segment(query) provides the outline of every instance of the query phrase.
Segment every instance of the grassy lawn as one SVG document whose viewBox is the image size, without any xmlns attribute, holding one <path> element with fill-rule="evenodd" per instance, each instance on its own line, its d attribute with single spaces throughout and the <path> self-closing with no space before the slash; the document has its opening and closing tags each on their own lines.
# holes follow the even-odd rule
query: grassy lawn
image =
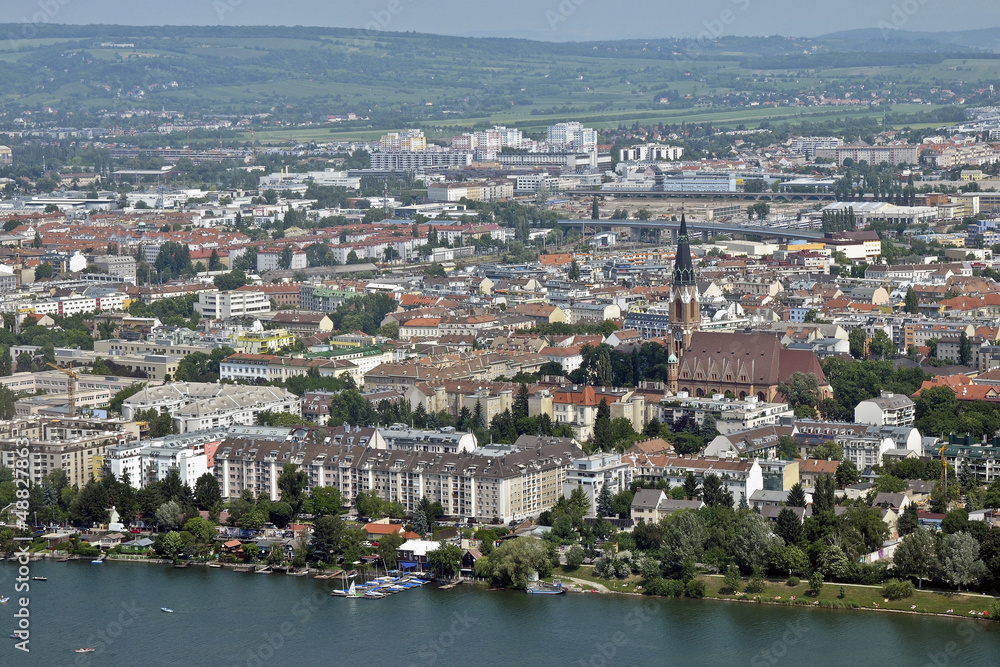
<svg viewBox="0 0 1000 667">
<path fill-rule="evenodd" d="M 757 595 L 758 602 L 775 604 L 812 606 L 818 601 L 820 606 L 827 607 L 861 609 L 875 609 L 876 603 L 879 609 L 923 613 L 947 614 L 969 618 L 969 610 L 980 612 L 987 610 L 993 598 L 987 596 L 945 592 L 916 590 L 910 598 L 894 601 L 886 601 L 881 592 L 881 587 L 830 583 L 825 584 L 819 596 L 813 597 L 806 594 L 808 583 L 804 578 L 797 587 L 789 587 L 782 582 L 768 581 L 763 591 Z M 554 573 L 553 577 L 565 576 L 600 584 L 615 592 L 632 593 L 639 592 L 640 577 L 635 576 L 622 580 L 610 580 L 594 577 L 591 565 L 571 570 L 561 565 Z M 734 600 L 753 599 L 753 595 L 746 594 L 742 596 L 723 594 L 718 591 L 722 584 L 721 575 L 698 575 L 705 584 L 706 597 Z M 840 597 L 841 588 L 845 596 Z"/>
<path fill-rule="evenodd" d="M 968 616 L 971 609 L 979 612 L 986 610 L 992 601 L 990 597 L 957 593 L 934 592 L 917 590 L 912 597 L 895 601 L 886 601 L 879 587 L 860 586 L 832 583 L 826 583 L 818 597 L 807 596 L 808 583 L 803 580 L 797 587 L 791 587 L 779 582 L 768 582 L 763 592 L 757 595 L 759 601 L 772 603 L 812 605 L 817 601 L 823 606 L 875 609 L 876 603 L 880 609 L 946 614 L 950 609 L 955 616 Z M 706 585 L 706 596 L 717 597 L 724 599 L 741 599 L 735 595 L 726 595 L 718 593 L 722 583 L 722 576 L 701 576 Z M 844 592 L 844 598 L 840 597 L 841 588 Z M 753 595 L 744 595 L 744 599 Z"/>
</svg>

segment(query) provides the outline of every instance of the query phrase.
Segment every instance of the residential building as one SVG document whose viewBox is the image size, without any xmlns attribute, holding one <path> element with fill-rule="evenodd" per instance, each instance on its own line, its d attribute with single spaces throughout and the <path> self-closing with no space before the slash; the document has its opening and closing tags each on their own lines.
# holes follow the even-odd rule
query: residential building
<svg viewBox="0 0 1000 667">
<path fill-rule="evenodd" d="M 761 466 L 757 459 L 724 460 L 707 458 L 685 458 L 656 455 L 630 455 L 628 459 L 633 467 L 633 479 L 644 483 L 666 481 L 671 487 L 682 486 L 689 472 L 693 474 L 701 486 L 706 476 L 712 474 L 720 478 L 722 485 L 732 493 L 735 508 L 743 501 L 747 501 L 757 491 L 763 489 L 763 479 Z"/>
<path fill-rule="evenodd" d="M 571 466 L 566 472 L 566 479 L 563 485 L 563 496 L 569 498 L 577 488 L 582 488 L 587 497 L 589 503 L 588 516 L 597 516 L 597 503 L 603 489 L 607 488 L 612 497 L 628 487 L 632 480 L 633 469 L 629 460 L 623 460 L 621 453 L 599 453 L 574 460 Z"/>
<path fill-rule="evenodd" d="M 266 293 L 236 290 L 223 292 L 207 292 L 199 294 L 199 300 L 194 306 L 195 310 L 203 317 L 213 320 L 227 320 L 235 318 L 257 318 L 271 311 L 271 305 Z"/>
<path fill-rule="evenodd" d="M 282 388 L 186 382 L 175 382 L 171 384 L 145 388 L 123 402 L 122 413 L 125 419 L 134 419 L 138 411 L 155 410 L 159 413 L 171 415 L 178 433 L 231 426 L 237 424 L 256 424 L 258 414 L 267 411 L 278 413 L 285 412 L 300 416 L 300 405 L 298 397 Z"/>
<path fill-rule="evenodd" d="M 366 446 L 365 430 L 340 440 L 327 436 L 324 429 L 311 429 L 298 440 L 250 440 L 233 436 L 220 445 L 215 454 L 215 471 L 226 499 L 238 496 L 247 488 L 258 496 L 266 494 L 274 500 L 280 498 L 277 480 L 284 464 L 292 464 L 307 473 L 307 492 L 318 485 L 338 488 L 347 503 L 352 503 L 359 492 L 374 492 L 385 501 L 399 501 L 407 512 L 414 512 L 422 498 L 441 503 L 448 517 L 474 518 L 481 522 L 519 520 L 550 508 L 561 498 L 567 468 L 584 453 L 575 442 L 567 439 L 530 437 L 528 444 L 486 447 L 459 454 L 435 454 L 427 452 L 382 450 Z"/>
<path fill-rule="evenodd" d="M 876 426 L 912 426 L 915 418 L 915 403 L 905 395 L 882 391 L 880 396 L 859 402 L 855 409 L 855 421 Z"/>
</svg>

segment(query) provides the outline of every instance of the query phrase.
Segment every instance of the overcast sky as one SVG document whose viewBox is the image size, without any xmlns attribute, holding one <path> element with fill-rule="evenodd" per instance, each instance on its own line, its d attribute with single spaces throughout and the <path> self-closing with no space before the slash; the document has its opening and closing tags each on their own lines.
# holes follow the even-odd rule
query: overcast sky
<svg viewBox="0 0 1000 667">
<path fill-rule="evenodd" d="M 459 35 L 518 37 L 557 41 L 603 39 L 756 35 L 814 36 L 840 30 L 894 26 L 916 31 L 959 30 L 1000 26 L 1000 7 L 996 0 L 800 0 L 511 0 L 484 2 L 477 0 L 355 0 L 351 2 L 322 0 L 69 0 L 4 0 L 3 22 L 98 23 L 148 25 L 301 25 L 361 28 Z"/>
</svg>

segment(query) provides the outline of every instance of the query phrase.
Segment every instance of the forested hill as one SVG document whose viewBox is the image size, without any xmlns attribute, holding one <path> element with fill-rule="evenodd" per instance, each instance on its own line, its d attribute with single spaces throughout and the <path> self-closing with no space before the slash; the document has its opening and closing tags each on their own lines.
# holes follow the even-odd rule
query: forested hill
<svg viewBox="0 0 1000 667">
<path fill-rule="evenodd" d="M 837 35 L 821 39 L 778 37 L 729 37 L 708 41 L 677 39 L 555 43 L 518 39 L 476 38 L 309 27 L 156 27 L 93 25 L 86 26 L 1 24 L 0 35 L 0 124 L 26 110 L 86 113 L 140 109 L 226 114 L 264 113 L 273 119 L 325 122 L 327 116 L 352 112 L 375 119 L 378 127 L 473 117 L 512 123 L 527 116 L 581 116 L 589 114 L 614 120 L 615 113 L 649 111 L 690 107 L 701 97 L 727 108 L 804 95 L 842 96 L 849 78 L 863 76 L 866 87 L 891 89 L 906 76 L 908 89 L 951 87 L 956 67 L 964 67 L 960 80 L 972 86 L 996 74 L 983 34 L 967 46 L 942 38 L 877 40 L 876 35 Z"/>
</svg>

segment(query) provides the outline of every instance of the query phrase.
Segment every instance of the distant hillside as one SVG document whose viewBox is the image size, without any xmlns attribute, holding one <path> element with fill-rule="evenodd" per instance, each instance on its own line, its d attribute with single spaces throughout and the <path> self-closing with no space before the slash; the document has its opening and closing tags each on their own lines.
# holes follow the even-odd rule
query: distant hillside
<svg viewBox="0 0 1000 667">
<path fill-rule="evenodd" d="M 847 50 L 880 51 L 948 52 L 963 51 L 986 51 L 992 53 L 1000 53 L 1000 28 L 990 28 L 966 31 L 946 32 L 917 32 L 895 29 L 869 28 L 831 33 L 817 38 L 817 40 Z"/>
<path fill-rule="evenodd" d="M 916 96 L 922 104 L 952 105 L 957 98 L 984 103 L 982 90 L 996 79 L 1000 61 L 990 60 L 1000 29 L 958 33 L 893 33 L 884 39 L 879 30 L 855 31 L 812 39 L 788 37 L 727 37 L 711 41 L 675 39 L 551 43 L 523 39 L 479 38 L 308 27 L 177 27 L 37 25 L 31 39 L 23 38 L 23 25 L 0 25 L 0 61 L 0 127 L 10 127 L 22 112 L 55 109 L 57 123 L 95 123 L 89 114 L 162 109 L 241 118 L 254 113 L 271 127 L 307 123 L 325 126 L 330 116 L 354 113 L 365 119 L 317 129 L 310 139 L 320 140 L 332 133 L 416 126 L 436 127 L 442 132 L 497 123 L 518 124 L 538 132 L 551 120 L 572 118 L 596 124 L 681 120 L 694 112 L 756 109 L 755 113 L 788 108 L 798 101 L 851 96 L 860 102 L 903 103 Z M 775 111 L 771 117 L 784 118 L 801 112 Z M 955 97 L 934 97 L 944 87 Z"/>
</svg>

